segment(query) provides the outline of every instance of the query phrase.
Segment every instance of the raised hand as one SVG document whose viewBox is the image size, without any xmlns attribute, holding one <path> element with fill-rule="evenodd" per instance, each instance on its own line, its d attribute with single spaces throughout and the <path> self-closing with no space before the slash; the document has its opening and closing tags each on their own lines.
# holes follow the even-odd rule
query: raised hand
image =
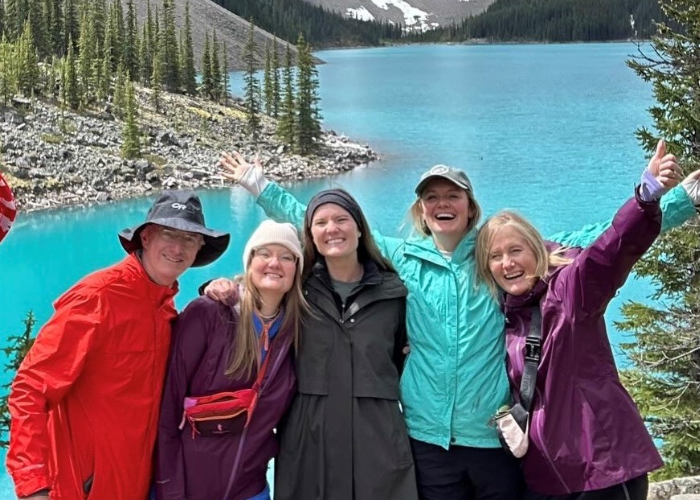
<svg viewBox="0 0 700 500">
<path fill-rule="evenodd" d="M 696 207 L 700 206 L 700 170 L 696 170 L 690 174 L 682 181 L 682 185 L 686 192 L 693 202 Z"/>
<path fill-rule="evenodd" d="M 219 302 L 226 303 L 230 302 L 233 298 L 237 297 L 238 291 L 235 282 L 229 279 L 223 278 L 219 278 L 211 281 L 204 290 L 204 295 Z"/>
<path fill-rule="evenodd" d="M 239 152 L 234 151 L 230 154 L 223 152 L 219 162 L 222 176 L 239 184 L 251 193 L 256 198 L 261 194 L 268 182 L 264 175 L 261 161 L 257 158 L 254 160 L 253 165 L 249 164 Z"/>
<path fill-rule="evenodd" d="M 666 144 L 664 140 L 659 140 L 656 150 L 648 165 L 647 169 L 662 186 L 667 189 L 673 188 L 679 184 L 683 178 L 683 174 L 675 156 L 671 154 L 666 154 Z"/>
<path fill-rule="evenodd" d="M 238 151 L 233 151 L 231 154 L 223 152 L 219 162 L 219 166 L 221 170 L 221 175 L 230 180 L 237 183 L 240 182 L 241 178 L 244 176 L 251 166 Z M 256 168 L 262 171 L 262 165 L 259 159 L 257 157 L 254 161 L 255 168 Z"/>
</svg>

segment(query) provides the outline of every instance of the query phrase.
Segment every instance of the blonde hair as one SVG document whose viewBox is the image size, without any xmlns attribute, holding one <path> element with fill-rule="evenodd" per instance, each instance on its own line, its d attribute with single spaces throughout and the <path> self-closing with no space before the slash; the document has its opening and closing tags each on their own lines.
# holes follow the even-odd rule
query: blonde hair
<svg viewBox="0 0 700 500">
<path fill-rule="evenodd" d="M 260 294 L 251 277 L 250 262 L 254 256 L 251 251 L 246 267 L 248 271 L 244 274 L 235 277 L 234 281 L 242 292 L 239 298 L 240 311 L 238 323 L 233 329 L 234 340 L 231 344 L 228 361 L 228 365 L 225 374 L 233 378 L 251 378 L 254 368 L 260 368 L 261 356 L 259 341 L 254 327 L 253 315 L 261 308 L 262 302 Z M 302 288 L 302 274 L 296 265 L 294 281 L 290 290 L 284 294 L 281 305 L 284 315 L 279 330 L 280 334 L 291 328 L 293 338 L 293 346 L 296 351 L 298 346 L 302 319 L 303 314 L 309 311 L 309 307 L 303 295 Z"/>
<path fill-rule="evenodd" d="M 414 232 L 421 236 L 426 237 L 431 236 L 431 232 L 428 227 L 423 217 L 423 212 L 421 204 L 421 197 L 420 194 L 409 208 L 408 213 L 408 218 L 412 224 Z M 474 197 L 473 193 L 469 190 L 461 189 L 466 192 L 471 214 L 467 226 L 465 234 L 472 230 L 477 226 L 482 215 L 482 209 Z"/>
<path fill-rule="evenodd" d="M 489 266 L 490 249 L 497 234 L 505 227 L 511 227 L 517 231 L 534 254 L 536 262 L 536 268 L 533 276 L 528 277 L 542 279 L 549 275 L 550 269 L 570 264 L 573 260 L 562 255 L 566 250 L 565 246 L 551 252 L 547 249 L 544 239 L 536 228 L 523 217 L 514 211 L 504 210 L 489 218 L 480 229 L 477 237 L 476 248 L 476 262 L 478 274 L 481 280 L 485 282 L 494 296 L 498 294 L 499 288 Z"/>
</svg>

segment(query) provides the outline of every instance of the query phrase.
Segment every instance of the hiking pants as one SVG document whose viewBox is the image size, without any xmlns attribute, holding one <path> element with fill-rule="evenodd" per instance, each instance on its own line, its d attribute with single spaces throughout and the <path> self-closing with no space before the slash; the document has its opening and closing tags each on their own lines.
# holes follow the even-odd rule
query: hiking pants
<svg viewBox="0 0 700 500">
<path fill-rule="evenodd" d="M 447 450 L 439 446 L 412 439 L 410 439 L 416 471 L 419 496 L 419 500 L 517 500 L 522 497 L 520 488 L 522 481 L 518 461 L 500 448 L 477 448 L 458 446 L 452 446 Z"/>
</svg>

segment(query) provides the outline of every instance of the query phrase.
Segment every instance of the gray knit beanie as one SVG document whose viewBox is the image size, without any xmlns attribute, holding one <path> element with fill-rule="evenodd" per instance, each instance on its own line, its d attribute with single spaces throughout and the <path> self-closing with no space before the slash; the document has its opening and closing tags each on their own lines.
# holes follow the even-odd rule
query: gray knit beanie
<svg viewBox="0 0 700 500">
<path fill-rule="evenodd" d="M 289 223 L 278 223 L 269 219 L 263 221 L 253 233 L 247 242 L 243 254 L 243 261 L 244 271 L 247 271 L 247 267 L 251 254 L 254 249 L 267 245 L 274 244 L 281 245 L 285 247 L 297 257 L 297 266 L 298 272 L 302 272 L 303 266 L 303 255 L 300 242 L 297 231 L 293 225 Z"/>
</svg>

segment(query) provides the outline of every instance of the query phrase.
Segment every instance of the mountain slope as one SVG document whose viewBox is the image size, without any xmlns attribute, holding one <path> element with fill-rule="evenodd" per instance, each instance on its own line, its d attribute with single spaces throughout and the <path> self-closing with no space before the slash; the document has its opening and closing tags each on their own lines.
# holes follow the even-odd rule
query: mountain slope
<svg viewBox="0 0 700 500">
<path fill-rule="evenodd" d="M 376 46 L 389 39 L 399 39 L 402 35 L 400 25 L 393 25 L 388 22 L 369 22 L 362 20 L 348 18 L 338 13 L 302 0 L 214 0 L 217 4 L 246 19 L 253 18 L 256 25 L 289 41 L 295 42 L 301 32 L 314 48 L 358 46 Z"/>
<path fill-rule="evenodd" d="M 464 20 L 457 25 L 438 29 L 409 37 L 406 41 L 419 42 L 455 42 L 476 39 L 487 39 L 493 41 L 539 41 L 556 42 L 625 40 L 623 39 L 648 38 L 656 32 L 653 20 L 665 19 L 657 0 L 497 0 L 484 13 Z"/>
<path fill-rule="evenodd" d="M 322 6 L 329 10 L 339 12 L 346 16 L 366 20 L 389 21 L 406 26 L 406 28 L 419 31 L 460 22 L 463 18 L 483 12 L 495 0 L 305 0 L 310 3 Z"/>
<path fill-rule="evenodd" d="M 229 70 L 244 70 L 243 53 L 248 35 L 249 25 L 247 21 L 209 0 L 189 0 L 192 31 L 196 65 L 199 69 L 204 46 L 206 33 L 212 34 L 215 29 L 219 44 L 227 44 Z M 257 47 L 256 62 L 259 68 L 264 65 L 266 43 L 272 43 L 273 35 L 256 27 L 255 38 Z M 184 28 L 186 0 L 174 0 L 177 30 Z M 149 0 L 134 0 L 138 19 L 140 24 L 146 19 Z M 157 7 L 161 13 L 163 3 L 157 0 L 150 0 L 150 6 L 154 16 Z M 278 47 L 280 55 L 284 53 L 286 43 L 278 38 Z M 297 49 L 292 46 L 294 55 Z"/>
</svg>

